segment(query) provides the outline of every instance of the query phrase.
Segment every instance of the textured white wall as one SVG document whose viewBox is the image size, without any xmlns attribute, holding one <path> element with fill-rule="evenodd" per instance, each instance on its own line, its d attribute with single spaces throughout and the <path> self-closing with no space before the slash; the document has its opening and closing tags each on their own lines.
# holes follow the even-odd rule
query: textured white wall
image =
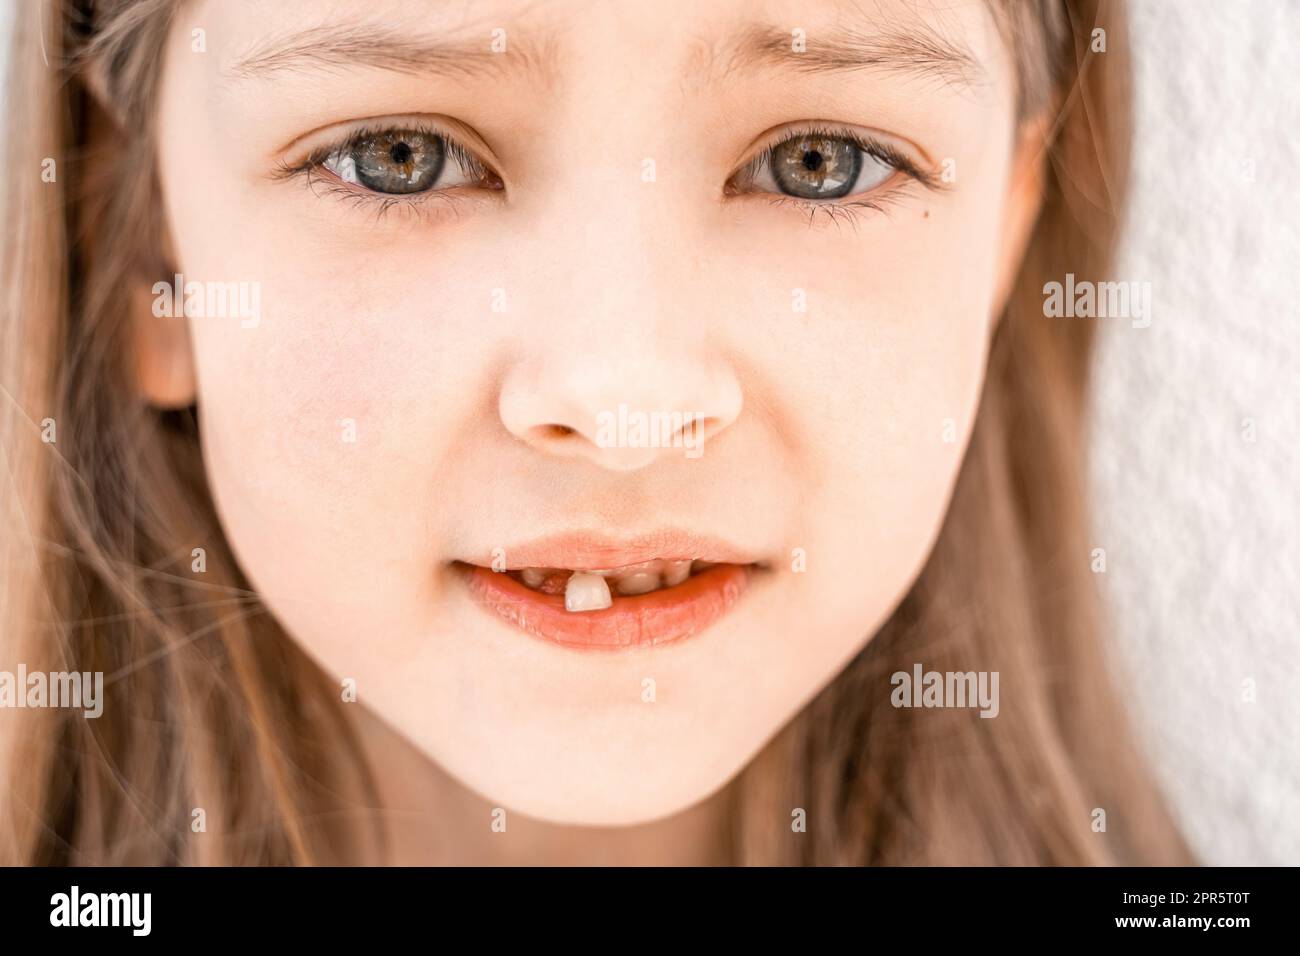
<svg viewBox="0 0 1300 956">
<path fill-rule="evenodd" d="M 1137 91 L 1135 192 L 1127 243 L 1118 278 L 1152 282 L 1153 318 L 1149 329 L 1108 321 L 1097 368 L 1094 437 L 1097 544 L 1108 552 L 1104 582 L 1135 709 L 1143 717 L 1153 754 L 1190 838 L 1207 863 L 1219 864 L 1300 864 L 1300 516 L 1296 444 L 1300 439 L 1300 328 L 1297 292 L 1300 266 L 1300 2 L 1290 0 L 1136 0 L 1131 5 Z M 1256 700 L 1245 700 L 1246 681 L 1254 681 Z"/>
<path fill-rule="evenodd" d="M 1131 0 L 1138 99 L 1135 192 L 1120 278 L 1151 282 L 1154 317 L 1148 329 L 1111 321 L 1101 344 L 1095 389 L 1094 468 L 1098 545 L 1108 552 L 1103 588 L 1110 600 L 1119 656 L 1154 759 L 1195 848 L 1212 864 L 1300 864 L 1300 504 L 1296 444 L 1300 439 L 1300 240 L 1300 0 Z M 0 67 L 4 62 L 12 0 L 0 3 Z M 1254 681 L 1255 701 L 1245 701 L 1245 681 Z M 1245 440 L 1246 419 L 1254 421 L 1254 442 Z"/>
</svg>

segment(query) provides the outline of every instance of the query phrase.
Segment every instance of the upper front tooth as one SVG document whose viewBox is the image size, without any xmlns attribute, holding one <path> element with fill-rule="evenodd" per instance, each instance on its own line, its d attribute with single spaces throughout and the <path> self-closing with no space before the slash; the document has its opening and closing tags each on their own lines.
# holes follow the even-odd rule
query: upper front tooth
<svg viewBox="0 0 1300 956">
<path fill-rule="evenodd" d="M 568 580 L 565 592 L 565 606 L 567 611 L 573 612 L 604 609 L 611 606 L 612 598 L 609 587 L 604 578 L 599 574 L 587 572 L 575 572 Z"/>
<path fill-rule="evenodd" d="M 541 586 L 546 579 L 547 573 L 543 569 L 530 567 L 522 569 L 522 578 L 524 583 L 531 588 L 537 588 Z"/>
<path fill-rule="evenodd" d="M 666 561 L 663 573 L 663 583 L 665 587 L 671 587 L 682 583 L 690 576 L 692 560 Z"/>
</svg>

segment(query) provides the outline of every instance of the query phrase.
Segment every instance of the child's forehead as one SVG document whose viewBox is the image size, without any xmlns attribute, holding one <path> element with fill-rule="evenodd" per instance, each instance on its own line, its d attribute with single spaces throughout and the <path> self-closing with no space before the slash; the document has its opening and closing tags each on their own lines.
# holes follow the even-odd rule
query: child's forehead
<svg viewBox="0 0 1300 956">
<path fill-rule="evenodd" d="M 272 4 L 250 0 L 216 3 L 200 3 L 191 19 L 219 18 L 221 74 L 235 81 L 300 70 L 336 71 L 352 67 L 371 67 L 404 73 L 447 72 L 552 80 L 614 57 L 631 70 L 667 67 L 681 79 L 719 81 L 760 71 L 801 73 L 866 72 L 917 76 L 963 90 L 983 82 L 988 43 L 995 38 L 987 0 L 873 0 L 869 3 L 828 0 L 710 0 L 705 4 L 667 0 L 649 5 L 618 0 L 489 0 L 471 5 L 448 2 L 421 3 L 355 0 L 326 4 L 289 0 Z"/>
</svg>

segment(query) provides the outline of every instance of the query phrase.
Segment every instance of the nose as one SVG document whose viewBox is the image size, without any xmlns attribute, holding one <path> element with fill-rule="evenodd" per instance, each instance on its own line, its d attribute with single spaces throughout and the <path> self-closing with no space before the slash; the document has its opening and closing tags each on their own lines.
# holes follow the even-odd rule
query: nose
<svg viewBox="0 0 1300 956">
<path fill-rule="evenodd" d="M 513 367 L 505 378 L 499 401 L 500 418 L 510 432 L 543 454 L 565 458 L 581 458 L 611 471 L 636 471 L 668 457 L 700 458 L 706 446 L 737 419 L 742 405 L 740 385 L 723 363 L 699 354 L 684 354 L 637 332 L 576 340 L 557 354 L 558 346 Z"/>
<path fill-rule="evenodd" d="M 521 330 L 516 354 L 503 374 L 498 404 L 500 419 L 512 434 L 546 456 L 583 459 L 611 471 L 636 471 L 671 457 L 700 458 L 709 444 L 738 419 L 744 400 L 736 371 L 724 349 L 708 332 L 708 315 L 700 296 L 682 294 L 684 276 L 647 267 L 647 248 L 612 248 L 606 239 L 598 259 L 583 258 L 609 267 L 566 271 L 544 278 L 545 292 L 531 291 L 527 334 Z"/>
</svg>

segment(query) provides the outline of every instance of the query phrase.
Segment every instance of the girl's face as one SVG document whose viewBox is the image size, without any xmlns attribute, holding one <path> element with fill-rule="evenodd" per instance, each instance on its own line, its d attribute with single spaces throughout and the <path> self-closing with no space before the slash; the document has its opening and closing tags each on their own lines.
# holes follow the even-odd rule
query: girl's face
<svg viewBox="0 0 1300 956">
<path fill-rule="evenodd" d="M 207 469 L 224 529 L 252 583 L 287 630 L 338 681 L 354 680 L 358 699 L 466 785 L 505 807 L 559 822 L 626 825 L 679 811 L 722 786 L 862 648 L 918 575 L 940 527 L 977 408 L 989 336 L 1035 208 L 1032 150 L 1017 137 L 1012 67 L 985 2 L 803 2 L 336 2 L 227 2 L 183 5 L 162 66 L 159 153 L 171 248 L 183 282 L 247 284 L 216 314 L 187 320 Z"/>
</svg>

